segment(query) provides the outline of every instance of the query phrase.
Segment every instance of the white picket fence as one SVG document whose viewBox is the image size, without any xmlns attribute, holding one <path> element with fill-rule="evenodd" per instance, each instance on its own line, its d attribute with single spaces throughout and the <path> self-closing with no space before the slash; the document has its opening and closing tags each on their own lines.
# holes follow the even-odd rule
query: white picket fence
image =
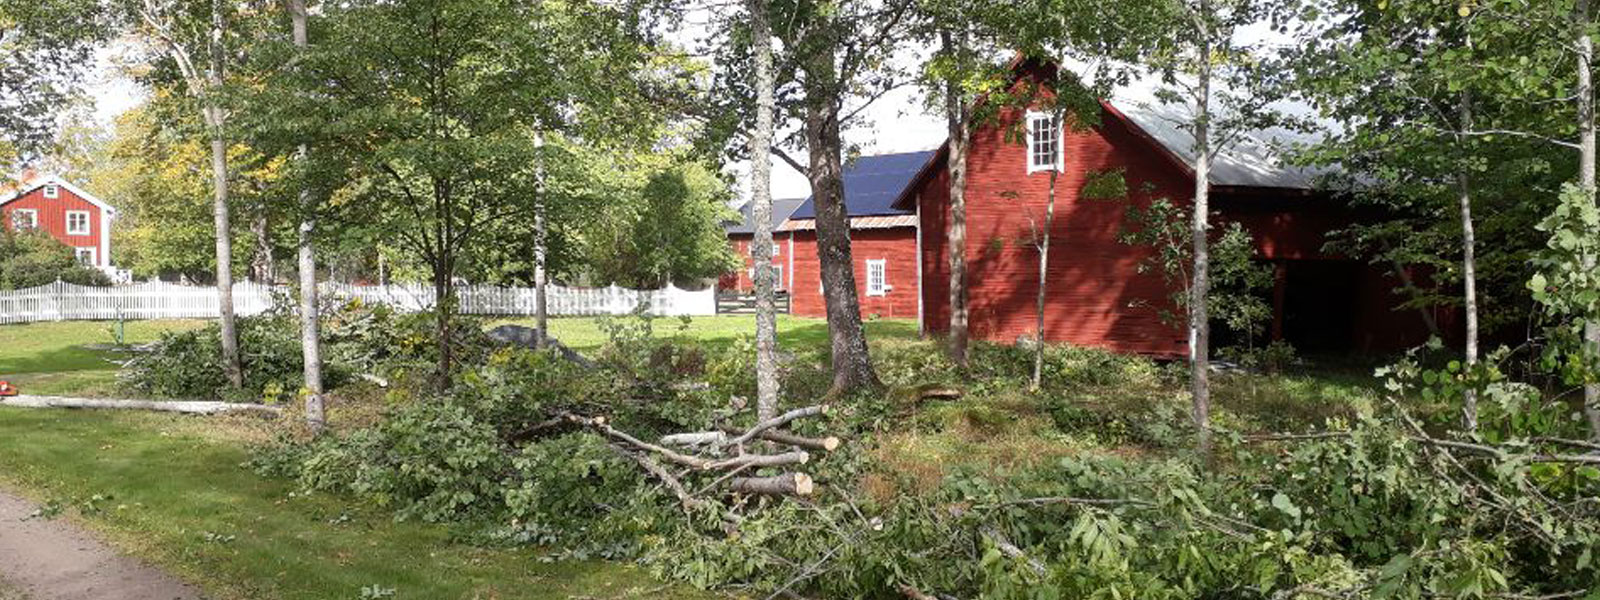
<svg viewBox="0 0 1600 600">
<path fill-rule="evenodd" d="M 0 291 L 0 324 L 46 321 L 187 318 L 215 318 L 219 316 L 216 288 L 155 282 L 111 287 L 94 287 L 58 282 L 44 286 L 14 291 Z M 553 316 L 621 315 L 633 313 L 643 303 L 647 313 L 660 316 L 714 315 L 716 311 L 715 290 L 709 287 L 698 292 L 669 286 L 659 290 L 635 290 L 614 286 L 602 288 L 578 288 L 551 285 L 547 289 L 547 313 Z M 468 315 L 531 316 L 537 311 L 534 288 L 483 286 L 459 286 L 457 290 L 460 312 Z M 359 286 L 324 282 L 319 289 L 324 295 L 390 305 L 400 310 L 415 311 L 432 308 L 437 302 L 431 285 Z M 241 282 L 233 287 L 235 310 L 238 315 L 256 315 L 271 308 L 276 298 L 293 298 L 289 288 Z"/>
</svg>

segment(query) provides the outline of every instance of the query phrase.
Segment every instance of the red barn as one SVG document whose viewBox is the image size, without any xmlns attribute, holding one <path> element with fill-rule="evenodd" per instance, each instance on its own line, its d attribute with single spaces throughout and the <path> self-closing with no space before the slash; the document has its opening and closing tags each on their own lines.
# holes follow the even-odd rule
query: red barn
<svg viewBox="0 0 1600 600">
<path fill-rule="evenodd" d="M 25 177 L 22 185 L 8 195 L 0 196 L 0 223 L 12 230 L 41 229 L 73 249 L 80 261 L 86 265 L 107 268 L 112 265 L 110 238 L 111 222 L 117 211 L 110 205 L 59 177 L 53 176 Z"/>
<path fill-rule="evenodd" d="M 718 288 L 746 293 L 753 292 L 754 286 L 753 278 L 754 274 L 751 246 L 754 234 L 753 208 L 748 202 L 740 209 L 741 221 L 736 223 L 727 223 L 725 229 L 731 246 L 741 260 L 742 268 L 724 275 L 719 279 Z M 777 290 L 785 291 L 790 290 L 794 242 L 792 234 L 776 232 L 790 215 L 805 202 L 805 198 L 773 199 L 771 222 L 774 232 L 774 254 L 772 263 L 777 269 Z"/>
<path fill-rule="evenodd" d="M 843 177 L 846 211 L 849 218 L 852 258 L 862 317 L 916 318 L 920 311 L 916 210 L 893 206 L 895 201 L 933 156 L 931 151 L 856 157 L 846 163 Z M 790 240 L 788 277 L 793 315 L 825 317 L 813 202 L 809 199 L 795 210 L 777 234 Z"/>
<path fill-rule="evenodd" d="M 973 133 L 968 160 L 966 247 L 971 333 L 976 338 L 1008 342 L 1034 333 L 1039 259 L 1034 233 L 1043 222 L 1051 170 L 1057 171 L 1055 216 L 1051 236 L 1044 333 L 1046 340 L 1155 355 L 1180 356 L 1188 353 L 1187 331 L 1161 316 L 1177 286 L 1139 264 L 1152 251 L 1121 242 L 1130 203 L 1143 207 L 1161 197 L 1183 206 L 1192 200 L 1191 136 L 1174 125 L 1178 116 L 1143 103 L 1103 102 L 1099 123 L 1086 129 L 1053 122 L 1049 114 L 1011 109 Z M 1271 262 L 1275 271 L 1272 334 L 1309 351 L 1356 351 L 1393 349 L 1424 340 L 1426 333 L 1416 313 L 1396 311 L 1395 283 L 1374 267 L 1322 251 L 1327 233 L 1360 217 L 1326 195 L 1313 192 L 1312 173 L 1279 165 L 1263 137 L 1250 137 L 1216 158 L 1211 177 L 1213 222 L 1239 222 L 1254 235 L 1260 260 Z M 947 228 L 949 209 L 947 148 L 939 149 L 893 203 L 894 208 L 915 212 L 919 234 L 921 325 L 924 332 L 946 332 L 949 318 Z M 1119 174 L 1127 192 L 1119 199 L 1098 199 L 1095 185 Z"/>
</svg>

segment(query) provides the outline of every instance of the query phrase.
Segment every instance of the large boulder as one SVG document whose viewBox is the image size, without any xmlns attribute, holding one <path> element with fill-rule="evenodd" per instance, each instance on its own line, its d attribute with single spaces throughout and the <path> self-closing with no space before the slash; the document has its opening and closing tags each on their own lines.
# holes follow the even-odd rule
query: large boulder
<svg viewBox="0 0 1600 600">
<path fill-rule="evenodd" d="M 536 328 L 508 324 L 495 327 L 486 334 L 491 339 L 501 344 L 531 349 L 538 349 L 539 332 Z M 594 363 L 580 354 L 564 345 L 555 337 L 546 335 L 544 348 L 555 351 L 567 360 L 587 369 L 591 369 L 595 367 Z"/>
</svg>

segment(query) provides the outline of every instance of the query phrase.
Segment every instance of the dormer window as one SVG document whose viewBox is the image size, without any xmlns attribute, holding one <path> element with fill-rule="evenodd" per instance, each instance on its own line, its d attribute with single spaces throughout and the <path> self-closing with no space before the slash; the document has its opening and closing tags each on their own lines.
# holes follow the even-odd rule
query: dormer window
<svg viewBox="0 0 1600 600">
<path fill-rule="evenodd" d="M 43 189 L 43 196 L 48 199 L 55 199 L 59 197 L 59 185 L 55 184 L 46 184 Z"/>
<path fill-rule="evenodd" d="M 1053 113 L 1030 111 L 1026 116 L 1028 132 L 1027 158 L 1028 162 L 1027 172 L 1031 174 L 1038 171 L 1062 170 L 1062 130 L 1059 121 Z"/>
</svg>

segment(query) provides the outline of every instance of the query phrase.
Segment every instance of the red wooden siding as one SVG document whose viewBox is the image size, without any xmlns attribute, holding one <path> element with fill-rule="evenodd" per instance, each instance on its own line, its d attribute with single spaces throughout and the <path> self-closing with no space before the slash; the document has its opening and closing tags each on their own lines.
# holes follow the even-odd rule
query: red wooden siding
<svg viewBox="0 0 1600 600">
<path fill-rule="evenodd" d="M 60 186 L 57 198 L 45 198 L 44 187 L 39 187 L 0 207 L 0 216 L 3 220 L 3 225 L 9 229 L 12 225 L 12 212 L 16 210 L 35 210 L 38 218 L 38 227 L 63 243 L 74 248 L 95 248 L 97 264 L 108 265 L 107 249 L 102 246 L 103 221 L 100 207 L 78 196 L 66 187 Z M 68 211 L 85 211 L 90 216 L 88 234 L 68 235 L 67 216 Z"/>
<path fill-rule="evenodd" d="M 916 245 L 916 229 L 909 227 L 879 229 L 857 229 L 850 232 L 853 264 L 862 317 L 901 318 L 917 318 L 918 281 Z M 793 285 L 791 290 L 792 314 L 810 317 L 826 317 L 825 305 L 821 292 L 820 264 L 814 231 L 796 231 L 794 235 Z M 866 260 L 885 260 L 886 285 L 892 288 L 881 296 L 867 296 Z"/>
<path fill-rule="evenodd" d="M 1106 115 L 1103 127 L 1089 131 L 1068 131 L 1063 140 L 1065 171 L 1058 175 L 1045 319 L 1046 339 L 1123 351 L 1177 356 L 1187 350 L 1184 332 L 1160 320 L 1160 307 L 1169 304 L 1169 287 L 1159 274 L 1137 272 L 1144 251 L 1119 242 L 1128 201 L 1146 203 L 1156 197 L 1186 199 L 1187 178 L 1120 121 Z M 976 131 L 968 159 L 968 227 L 967 244 L 970 322 L 972 336 L 1001 342 L 1034 335 L 1038 264 L 1032 231 L 1043 224 L 1050 184 L 1049 172 L 1027 173 L 1025 148 L 1005 134 L 1021 115 L 1012 112 L 1001 125 Z M 925 326 L 931 331 L 946 331 L 948 323 L 948 257 L 942 243 L 948 212 L 946 175 L 942 171 L 921 189 L 923 240 Z M 1131 198 L 1127 200 L 1084 199 L 1079 193 L 1091 173 L 1123 168 Z"/>
<path fill-rule="evenodd" d="M 754 264 L 751 254 L 753 239 L 752 234 L 729 234 L 729 244 L 740 258 L 742 267 L 719 278 L 718 285 L 720 289 L 751 292 L 755 289 L 751 270 Z M 781 291 L 789 289 L 792 280 L 789 272 L 790 248 L 791 244 L 788 233 L 774 233 L 774 253 L 772 264 L 780 266 L 783 272 L 777 287 Z"/>
<path fill-rule="evenodd" d="M 1093 130 L 1065 132 L 1063 145 L 1065 168 L 1056 180 L 1056 202 L 1045 313 L 1045 339 L 1123 351 L 1176 357 L 1188 353 L 1185 329 L 1161 320 L 1162 308 L 1173 311 L 1172 294 L 1179 284 L 1167 282 L 1160 273 L 1139 273 L 1140 261 L 1151 251 L 1119 242 L 1130 202 L 1143 205 L 1162 197 L 1186 206 L 1192 196 L 1192 180 L 1184 167 L 1117 115 L 1103 110 L 1102 123 Z M 1395 283 L 1375 267 L 1324 253 L 1327 233 L 1364 216 L 1302 190 L 1216 188 L 1213 193 L 1218 222 L 1238 222 L 1252 232 L 1262 259 L 1281 261 L 1288 285 L 1278 324 L 1291 336 L 1339 349 L 1363 351 L 1393 350 L 1427 339 L 1422 320 L 1412 311 L 1396 311 Z M 1043 223 L 1050 182 L 1049 172 L 1027 173 L 1026 148 L 1005 129 L 1015 125 L 1021 114 L 1013 111 L 998 125 L 975 132 L 969 156 L 967 260 L 971 334 L 976 338 L 1007 342 L 1035 334 L 1038 257 L 1031 232 Z M 942 167 L 913 190 L 922 227 L 923 327 L 928 332 L 948 331 L 948 170 Z M 1122 169 L 1130 198 L 1111 200 L 1085 198 L 1079 193 L 1091 174 Z"/>
</svg>

